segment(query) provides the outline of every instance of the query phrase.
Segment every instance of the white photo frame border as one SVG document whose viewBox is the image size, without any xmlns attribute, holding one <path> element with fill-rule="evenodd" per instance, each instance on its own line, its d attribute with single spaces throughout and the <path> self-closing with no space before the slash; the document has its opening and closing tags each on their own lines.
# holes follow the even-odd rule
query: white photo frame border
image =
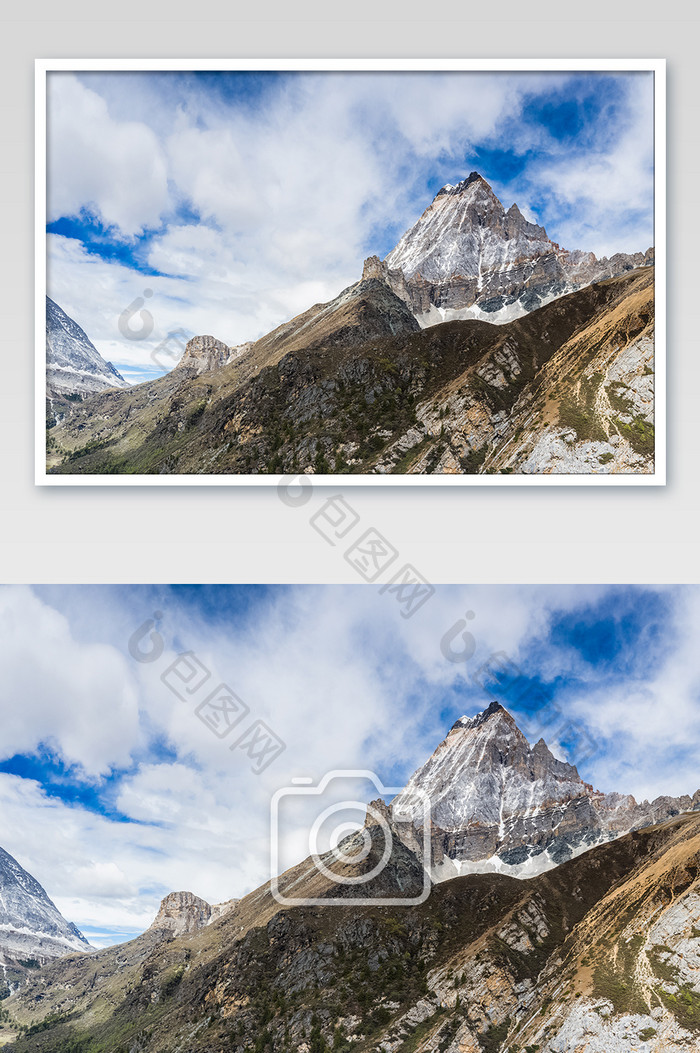
<svg viewBox="0 0 700 1053">
<path fill-rule="evenodd" d="M 443 486 L 662 486 L 666 484 L 667 413 L 666 342 L 666 59 L 554 59 L 550 58 L 496 59 L 468 58 L 441 59 L 299 58 L 263 59 L 113 59 L 35 59 L 35 484 L 54 486 L 275 486 L 290 476 L 270 474 L 180 475 L 121 475 L 101 474 L 51 475 L 46 469 L 46 340 L 45 336 L 46 258 L 47 121 L 46 92 L 48 73 L 60 71 L 94 72 L 129 71 L 219 71 L 223 72 L 288 71 L 331 71 L 519 72 L 523 71 L 648 72 L 654 73 L 654 142 L 655 356 L 654 401 L 655 427 L 655 471 L 648 474 L 603 474 L 437 475 L 313 474 L 310 478 L 318 486 Z"/>
</svg>

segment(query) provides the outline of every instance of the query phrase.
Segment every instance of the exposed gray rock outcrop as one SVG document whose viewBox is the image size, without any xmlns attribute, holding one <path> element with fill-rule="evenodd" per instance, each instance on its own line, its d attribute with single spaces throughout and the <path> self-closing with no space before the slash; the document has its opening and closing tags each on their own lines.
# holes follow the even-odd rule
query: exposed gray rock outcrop
<svg viewBox="0 0 700 1053">
<path fill-rule="evenodd" d="M 149 930 L 156 931 L 161 930 L 177 936 L 198 931 L 217 920 L 235 907 L 239 900 L 234 899 L 213 905 L 188 891 L 179 891 L 168 894 L 161 902 L 158 913 Z"/>
<path fill-rule="evenodd" d="M 176 368 L 180 370 L 186 369 L 197 374 L 211 371 L 227 364 L 231 355 L 231 349 L 224 343 L 209 335 L 194 336 L 187 344 L 185 351 Z"/>
<path fill-rule="evenodd" d="M 211 916 L 211 907 L 209 903 L 190 892 L 183 891 L 170 893 L 162 900 L 158 913 L 152 924 L 150 929 L 165 930 L 176 936 L 195 931 L 204 927 L 208 924 Z"/>
</svg>

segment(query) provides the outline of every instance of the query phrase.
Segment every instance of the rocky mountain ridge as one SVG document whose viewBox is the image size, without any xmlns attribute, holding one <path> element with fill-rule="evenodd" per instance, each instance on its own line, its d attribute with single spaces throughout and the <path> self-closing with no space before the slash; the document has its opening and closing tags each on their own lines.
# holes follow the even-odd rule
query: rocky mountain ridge
<svg viewBox="0 0 700 1053">
<path fill-rule="evenodd" d="M 26 1029 L 16 1037 L 16 1053 L 102 1053 L 129 1050 L 251 1053 L 522 1053 L 696 1053 L 700 1039 L 700 813 L 678 817 L 596 847 L 548 872 L 520 882 L 501 874 L 470 874 L 437 884 L 425 904 L 409 908 L 372 906 L 280 907 L 265 886 L 246 897 L 216 923 L 182 935 L 147 933 L 126 945 L 56 962 L 7 1002 L 10 1022 L 0 1027 Z M 289 888 L 320 891 L 324 880 L 307 861 L 288 875 Z M 397 868 L 388 884 L 404 880 Z M 399 848 L 410 867 L 408 849 Z"/>
<path fill-rule="evenodd" d="M 598 259 L 591 253 L 561 249 L 539 224 L 529 222 L 515 204 L 506 210 L 484 178 L 475 171 L 455 186 L 447 184 L 385 259 L 366 259 L 362 279 L 327 303 L 317 304 L 253 343 L 232 347 L 210 335 L 193 337 L 176 369 L 160 380 L 88 397 L 86 404 L 66 404 L 48 440 L 47 468 L 56 474 L 437 474 L 570 475 L 649 474 L 655 471 L 654 388 L 654 251 Z"/>
<path fill-rule="evenodd" d="M 654 470 L 653 269 L 648 267 L 583 288 L 508 324 L 494 325 L 475 320 L 451 322 L 421 330 L 407 305 L 381 281 L 371 277 L 348 289 L 329 304 L 318 305 L 263 338 L 230 364 L 194 375 L 180 367 L 155 382 L 95 396 L 74 408 L 53 431 L 48 470 L 63 474 L 129 472 L 168 474 L 286 473 L 451 474 L 647 473 Z"/>
<path fill-rule="evenodd" d="M 481 713 L 457 720 L 445 739 L 392 802 L 368 811 L 365 828 L 343 840 L 340 853 L 301 861 L 275 882 L 286 901 L 275 898 L 271 882 L 218 909 L 189 892 L 167 895 L 151 928 L 131 942 L 92 954 L 70 954 L 32 976 L 4 1003 L 0 1039 L 14 1038 L 16 1053 L 220 1053 L 508 1053 L 695 1053 L 700 1042 L 700 796 L 638 804 L 629 796 L 599 793 L 581 779 L 574 765 L 556 759 L 542 739 L 531 747 L 505 708 L 495 701 Z M 569 857 L 554 868 L 515 880 L 509 872 L 469 872 L 437 882 L 418 905 L 401 905 L 422 883 L 425 867 L 410 810 L 416 788 L 429 795 L 433 817 L 471 859 L 495 848 L 504 856 L 523 845 Z M 581 813 L 567 811 L 578 801 L 589 802 L 588 819 L 613 840 L 572 845 L 571 834 L 581 833 Z M 387 825 L 391 835 L 389 855 L 384 854 Z"/>
</svg>

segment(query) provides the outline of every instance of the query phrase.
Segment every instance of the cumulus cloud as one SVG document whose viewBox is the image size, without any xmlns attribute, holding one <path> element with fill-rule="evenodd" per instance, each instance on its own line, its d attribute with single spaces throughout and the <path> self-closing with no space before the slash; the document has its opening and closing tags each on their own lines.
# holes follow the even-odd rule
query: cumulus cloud
<svg viewBox="0 0 700 1053">
<path fill-rule="evenodd" d="M 169 203 L 166 160 L 156 133 L 144 123 L 131 120 L 114 121 L 111 117 L 104 99 L 71 73 L 55 72 L 49 78 L 47 106 L 48 118 L 48 157 L 47 206 L 49 220 L 92 211 L 105 225 L 117 228 L 117 236 L 134 236 L 145 228 L 157 226 Z"/>
<path fill-rule="evenodd" d="M 83 646 L 74 639 L 67 619 L 23 587 L 0 589 L 0 630 L 4 641 L 0 655 L 0 681 L 3 685 L 1 708 L 3 731 L 0 755 L 4 760 L 16 754 L 32 753 L 42 747 L 57 750 L 67 764 L 75 765 L 88 776 L 95 777 L 128 762 L 132 748 L 138 743 L 138 704 L 123 657 L 112 646 L 99 643 Z"/>
<path fill-rule="evenodd" d="M 551 150 L 533 162 L 528 173 L 528 184 L 543 196 L 544 190 L 550 217 L 546 225 L 556 226 L 559 240 L 568 247 L 589 249 L 600 255 L 611 255 L 616 252 L 643 251 L 653 243 L 652 212 L 654 181 L 654 84 L 651 74 L 630 74 L 621 84 L 623 99 L 617 106 L 606 108 L 602 135 L 571 155 L 562 150 Z"/>
<path fill-rule="evenodd" d="M 600 685 L 593 682 L 589 690 L 579 689 L 572 693 L 571 708 L 599 738 L 601 747 L 593 772 L 608 789 L 621 785 L 629 787 L 639 798 L 652 798 L 661 794 L 691 794 L 700 788 L 697 757 L 700 740 L 700 667 L 697 654 L 697 627 L 700 616 L 700 593 L 695 587 L 675 591 L 657 656 L 649 668 L 640 654 L 640 667 L 634 668 L 617 682 Z"/>
<path fill-rule="evenodd" d="M 106 259 L 89 250 L 79 239 L 51 233 L 47 238 L 47 263 L 49 295 L 82 327 L 105 360 L 113 363 L 127 380 L 137 382 L 166 372 L 178 362 L 188 339 L 197 334 L 210 334 L 231 346 L 264 335 L 283 320 L 303 311 L 312 303 L 331 299 L 339 290 L 334 280 L 297 281 L 271 288 L 262 297 L 254 276 L 230 261 L 222 237 L 207 228 L 178 227 L 152 242 L 149 259 L 152 267 L 163 267 L 164 274 L 145 274 L 126 263 Z M 145 307 L 151 317 L 148 331 L 134 339 L 125 339 L 118 325 L 121 314 L 137 301 L 141 301 L 131 327 L 141 332 L 138 311 Z M 268 272 L 258 272 L 260 282 L 271 280 Z M 99 290 L 99 295 L 85 296 L 86 289 Z M 207 249 L 205 257 L 199 255 L 199 248 Z"/>
<path fill-rule="evenodd" d="M 39 880 L 64 916 L 87 929 L 142 931 L 152 922 L 162 897 L 174 890 L 191 890 L 217 903 L 257 884 L 264 870 L 268 838 L 248 838 L 243 823 L 233 824 L 224 798 L 208 822 L 205 808 L 213 796 L 212 788 L 202 787 L 199 810 L 189 818 L 179 816 L 168 823 L 118 821 L 49 796 L 37 781 L 0 773 L 0 805 L 2 812 L 0 844 Z M 163 764 L 162 778 L 179 776 L 183 773 Z M 144 774 L 143 792 L 151 793 L 150 772 Z M 138 782 L 127 781 L 124 793 L 137 790 Z M 218 784 L 217 793 L 225 795 L 225 786 Z"/>
</svg>

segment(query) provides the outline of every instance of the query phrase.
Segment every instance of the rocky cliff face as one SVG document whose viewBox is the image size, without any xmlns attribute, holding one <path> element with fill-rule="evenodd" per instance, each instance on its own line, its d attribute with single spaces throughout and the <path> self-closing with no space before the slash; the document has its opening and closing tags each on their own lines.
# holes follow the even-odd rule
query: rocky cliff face
<svg viewBox="0 0 700 1053">
<path fill-rule="evenodd" d="M 230 347 L 212 336 L 207 335 L 193 337 L 187 344 L 182 357 L 176 367 L 178 376 L 184 373 L 190 378 L 214 371 L 236 360 L 250 350 L 252 343 L 247 343 Z"/>
<path fill-rule="evenodd" d="M 110 363 L 104 360 L 80 326 L 47 296 L 46 305 L 47 384 L 49 396 L 85 395 L 113 388 L 128 388 L 129 384 Z"/>
<path fill-rule="evenodd" d="M 168 933 L 175 937 L 198 931 L 221 917 L 234 907 L 238 901 L 234 899 L 214 905 L 187 891 L 169 893 L 162 901 L 158 912 L 148 931 Z"/>
<path fill-rule="evenodd" d="M 413 227 L 405 233 L 383 262 L 376 255 L 365 262 L 364 275 L 380 278 L 409 305 L 422 327 L 453 319 L 476 318 L 499 323 L 517 318 L 558 297 L 596 281 L 600 281 L 654 262 L 653 250 L 598 259 L 591 253 L 564 250 L 547 236 L 545 228 L 525 219 L 516 203 L 506 210 L 484 178 L 475 171 L 459 183 L 443 187 Z"/>
<path fill-rule="evenodd" d="M 7 977 L 7 967 L 33 959 L 42 963 L 73 952 L 91 950 L 88 942 L 74 925 L 64 919 L 40 884 L 8 853 L 0 848 L 0 964 L 4 965 Z"/>
<path fill-rule="evenodd" d="M 464 367 L 439 392 L 418 402 L 415 427 L 387 448 L 376 464 L 376 472 L 395 472 L 397 463 L 410 473 L 436 472 L 454 475 L 464 470 L 481 474 L 644 474 L 654 471 L 655 440 L 654 407 L 654 267 L 644 267 L 628 275 L 587 286 L 513 322 L 484 330 L 478 322 L 450 323 L 467 327 L 470 340 L 464 342 L 465 353 L 484 332 L 490 333 L 489 347 L 472 366 L 463 358 Z M 443 326 L 425 330 L 425 339 L 435 348 Z"/>
<path fill-rule="evenodd" d="M 162 900 L 158 913 L 151 926 L 155 930 L 165 930 L 177 936 L 200 929 L 209 923 L 211 916 L 211 906 L 207 902 L 190 892 L 183 891 L 170 893 Z"/>
<path fill-rule="evenodd" d="M 230 350 L 228 346 L 210 335 L 195 336 L 186 345 L 185 351 L 176 368 L 180 370 L 189 370 L 195 375 L 217 369 L 226 364 L 230 356 Z"/>
<path fill-rule="evenodd" d="M 392 801 L 392 811 L 411 814 L 417 791 L 427 794 L 431 804 L 434 879 L 441 880 L 460 874 L 496 871 L 520 878 L 544 872 L 594 846 L 634 830 L 663 821 L 680 813 L 700 809 L 700 789 L 691 797 L 661 797 L 652 802 L 637 803 L 631 795 L 599 793 L 581 779 L 576 768 L 555 758 L 542 738 L 531 747 L 509 713 L 496 701 L 480 714 L 459 719 L 425 764 L 412 776 L 404 790 Z"/>
</svg>

